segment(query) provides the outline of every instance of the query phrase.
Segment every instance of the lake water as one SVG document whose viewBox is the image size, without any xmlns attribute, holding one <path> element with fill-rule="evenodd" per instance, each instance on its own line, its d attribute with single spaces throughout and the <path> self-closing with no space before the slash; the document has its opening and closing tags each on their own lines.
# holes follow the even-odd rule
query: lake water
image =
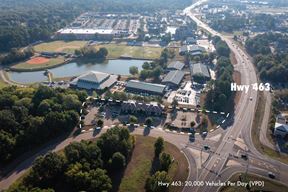
<svg viewBox="0 0 288 192">
<path fill-rule="evenodd" d="M 142 69 L 142 64 L 146 61 L 144 60 L 126 60 L 119 59 L 115 60 L 110 60 L 106 61 L 103 63 L 77 63 L 73 62 L 54 68 L 48 70 L 52 73 L 54 78 L 65 77 L 78 76 L 86 72 L 91 71 L 98 71 L 107 73 L 111 74 L 122 75 L 128 75 L 129 73 L 129 67 L 134 66 L 138 67 L 139 71 Z M 47 77 L 43 74 L 45 70 L 41 71 L 29 72 L 14 72 L 12 71 L 8 72 L 9 78 L 13 81 L 26 84 L 31 83 L 47 81 Z"/>
</svg>

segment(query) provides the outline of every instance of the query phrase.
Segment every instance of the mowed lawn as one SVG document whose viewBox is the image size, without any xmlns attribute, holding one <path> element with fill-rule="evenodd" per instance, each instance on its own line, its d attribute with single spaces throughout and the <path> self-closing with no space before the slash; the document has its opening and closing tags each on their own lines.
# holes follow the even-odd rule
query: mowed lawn
<svg viewBox="0 0 288 192">
<path fill-rule="evenodd" d="M 75 49 L 78 49 L 84 46 L 87 42 L 88 41 L 51 41 L 53 42 L 42 43 L 35 46 L 34 47 L 35 51 L 40 52 L 53 52 L 57 51 L 61 52 L 74 53 Z"/>
<path fill-rule="evenodd" d="M 145 184 L 146 180 L 150 175 L 151 168 L 154 156 L 154 143 L 156 139 L 151 137 L 136 136 L 136 145 L 134 149 L 132 157 L 125 171 L 119 187 L 119 192 L 135 192 L 133 191 L 141 192 L 145 192 Z M 175 160 L 172 165 L 169 171 L 169 174 L 173 181 L 180 180 L 184 181 L 187 179 L 189 170 L 188 167 L 188 163 L 185 157 L 179 150 L 177 147 L 169 143 L 165 142 L 165 152 L 171 154 Z M 170 188 L 169 192 L 175 192 L 182 191 L 181 187 Z"/>
<path fill-rule="evenodd" d="M 97 50 L 98 49 L 102 47 L 103 47 L 107 48 L 108 52 L 108 58 L 118 58 L 121 56 L 129 56 L 133 58 L 152 59 L 150 60 L 159 58 L 163 49 L 159 47 L 154 47 L 130 46 L 118 44 L 106 44 L 104 45 L 96 45 Z"/>
<path fill-rule="evenodd" d="M 248 176 L 247 180 L 250 181 L 264 181 L 264 187 L 261 187 L 257 186 L 251 187 L 250 191 L 266 191 L 281 192 L 288 191 L 288 187 L 281 184 L 277 182 L 270 179 L 254 175 L 250 174 L 248 174 Z M 244 187 L 234 187 L 228 186 L 230 187 L 222 187 L 220 190 L 220 192 L 236 192 L 234 191 L 241 192 L 247 192 L 248 190 Z M 234 182 L 235 182 L 239 181 L 239 177 L 240 175 L 239 173 L 234 175 L 228 180 Z M 246 182 L 245 180 L 244 182 Z"/>
<path fill-rule="evenodd" d="M 50 58 L 48 62 L 43 63 L 39 64 L 30 64 L 26 62 L 24 62 L 17 64 L 10 68 L 15 69 L 32 70 L 41 69 L 53 67 L 53 66 L 58 65 L 64 62 L 65 60 L 65 58 L 63 57 L 59 57 L 55 58 Z"/>
</svg>

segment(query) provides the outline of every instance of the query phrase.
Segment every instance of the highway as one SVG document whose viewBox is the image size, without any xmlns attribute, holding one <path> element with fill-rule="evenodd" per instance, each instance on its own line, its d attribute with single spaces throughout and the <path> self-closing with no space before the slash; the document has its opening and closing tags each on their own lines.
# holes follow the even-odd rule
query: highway
<svg viewBox="0 0 288 192">
<path fill-rule="evenodd" d="M 262 176 L 266 176 L 269 169 L 276 174 L 278 179 L 283 183 L 288 183 L 287 171 L 288 166 L 282 163 L 262 155 L 254 147 L 251 134 L 252 125 L 256 107 L 258 92 L 250 88 L 247 93 L 241 93 L 241 97 L 235 111 L 234 124 L 225 132 L 221 142 L 217 148 L 215 153 L 211 153 L 209 160 L 205 163 L 204 168 L 200 170 L 200 176 L 198 179 L 201 181 L 215 181 L 219 180 L 224 181 L 228 179 L 235 172 L 231 170 L 236 168 L 232 166 L 229 172 L 229 167 L 223 170 L 228 161 L 235 150 L 235 140 L 239 137 L 243 139 L 246 146 L 246 150 L 248 154 L 248 161 L 244 163 L 253 163 L 248 171 L 257 174 L 261 173 Z M 183 12 L 196 22 L 198 26 L 211 33 L 212 35 L 221 37 L 221 39 L 225 41 L 235 55 L 238 64 L 234 68 L 241 73 L 241 85 L 250 85 L 258 82 L 256 73 L 253 64 L 246 53 L 233 43 L 233 41 L 214 30 L 204 23 L 194 15 L 193 10 L 195 8 L 208 0 L 203 0 L 185 9 Z M 205 186 L 194 189 L 193 191 L 214 191 L 216 189 L 212 187 Z M 247 166 L 243 166 L 236 169 L 243 172 L 246 170 Z M 252 156 L 255 156 L 254 160 L 252 160 Z M 261 166 L 265 162 L 265 167 Z M 190 191 L 187 189 L 183 191 Z"/>
<path fill-rule="evenodd" d="M 237 172 L 244 172 L 246 171 L 266 177 L 269 171 L 275 173 L 277 180 L 283 183 L 288 183 L 288 166 L 285 164 L 267 157 L 258 152 L 254 146 L 252 141 L 251 132 L 258 94 L 256 90 L 251 89 L 246 93 L 242 93 L 238 104 L 235 108 L 234 122 L 233 125 L 224 130 L 220 129 L 212 133 L 204 140 L 200 137 L 196 137 L 196 141 L 192 143 L 189 142 L 187 135 L 168 133 L 159 129 L 154 129 L 150 131 L 149 136 L 156 137 L 160 136 L 178 147 L 185 155 L 189 163 L 190 170 L 187 180 L 192 181 L 198 180 L 201 181 L 216 181 L 220 180 L 222 182 L 227 181 L 231 176 Z M 184 10 L 184 13 L 191 17 L 198 25 L 213 35 L 218 35 L 227 43 L 231 50 L 235 55 L 237 62 L 234 68 L 241 73 L 241 83 L 245 85 L 259 82 L 253 65 L 246 53 L 234 44 L 232 40 L 224 36 L 211 28 L 196 17 L 191 10 L 200 5 L 208 0 L 204 0 L 196 3 Z M 22 162 L 6 177 L 1 180 L 0 185 L 0 189 L 7 189 L 11 184 L 25 173 L 31 166 L 36 157 L 44 154 L 51 150 L 56 151 L 61 150 L 70 143 L 74 141 L 89 140 L 97 137 L 101 134 L 96 135 L 91 132 L 86 132 L 76 137 L 72 137 L 60 142 L 49 146 Z M 191 153 L 191 149 L 201 150 L 206 143 L 211 147 L 207 160 L 203 163 L 202 168 L 196 169 L 196 157 Z M 220 187 L 211 187 L 205 186 L 203 187 L 185 187 L 183 192 L 200 191 L 217 191 Z M 238 152 L 244 154 L 248 154 L 248 160 L 244 160 L 233 156 Z M 246 149 L 240 149 L 236 142 L 240 137 Z M 143 129 L 137 129 L 131 134 L 136 134 L 143 135 Z M 212 138 L 217 135 L 221 135 L 221 138 L 215 142 Z M 235 165 L 228 165 L 228 162 L 235 162 Z M 106 128 L 100 132 L 105 132 Z"/>
</svg>

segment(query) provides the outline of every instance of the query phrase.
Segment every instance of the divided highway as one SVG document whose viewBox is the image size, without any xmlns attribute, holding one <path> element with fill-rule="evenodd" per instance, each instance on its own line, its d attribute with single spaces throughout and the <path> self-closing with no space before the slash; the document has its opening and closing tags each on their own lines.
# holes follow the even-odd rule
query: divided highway
<svg viewBox="0 0 288 192">
<path fill-rule="evenodd" d="M 242 93 L 238 104 L 236 107 L 234 119 L 234 123 L 231 127 L 227 128 L 229 130 L 225 134 L 215 153 L 212 153 L 200 173 L 198 180 L 203 181 L 226 181 L 233 174 L 235 170 L 245 172 L 247 166 L 230 167 L 231 171 L 227 167 L 223 173 L 223 169 L 229 159 L 233 154 L 235 146 L 235 142 L 238 137 L 242 138 L 245 142 L 246 146 L 246 150 L 249 155 L 256 157 L 255 161 L 256 163 L 248 167 L 248 171 L 257 174 L 261 173 L 262 176 L 267 176 L 266 167 L 270 166 L 272 170 L 277 171 L 278 179 L 284 183 L 288 182 L 287 172 L 288 170 L 288 166 L 282 163 L 266 157 L 259 153 L 255 148 L 252 141 L 251 131 L 256 107 L 258 92 L 250 88 L 247 93 Z M 234 44 L 232 40 L 226 37 L 214 30 L 204 23 L 193 14 L 193 9 L 208 0 L 202 0 L 184 10 L 184 13 L 196 22 L 198 26 L 214 35 L 221 37 L 221 39 L 225 41 L 235 55 L 237 62 L 235 69 L 241 73 L 241 85 L 251 85 L 258 82 L 256 72 L 254 68 L 253 63 L 249 60 L 249 56 L 236 45 Z M 192 190 L 195 191 L 216 191 L 218 187 L 211 187 L 205 186 Z M 265 160 L 266 166 L 258 168 Z M 188 189 L 184 191 L 190 191 Z M 249 157 L 249 161 L 251 161 Z"/>
</svg>

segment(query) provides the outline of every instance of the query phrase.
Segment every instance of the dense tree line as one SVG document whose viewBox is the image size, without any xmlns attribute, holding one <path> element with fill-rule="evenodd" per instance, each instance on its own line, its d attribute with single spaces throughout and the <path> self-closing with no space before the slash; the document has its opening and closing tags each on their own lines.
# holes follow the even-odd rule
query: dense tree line
<svg viewBox="0 0 288 192">
<path fill-rule="evenodd" d="M 51 138 L 70 131 L 77 125 L 79 118 L 78 112 L 79 112 L 82 103 L 87 96 L 87 93 L 68 89 L 67 90 L 59 89 L 54 89 L 46 87 L 39 87 L 38 89 L 30 88 L 24 88 L 8 87 L 0 90 L 0 152 L 1 150 L 0 159 L 1 162 L 6 162 L 13 159 L 18 155 L 34 147 L 39 145 Z"/>
<path fill-rule="evenodd" d="M 104 59 L 106 58 L 108 54 L 108 50 L 106 48 L 102 47 L 98 50 L 94 47 L 92 46 L 88 46 L 84 47 L 79 50 L 75 50 L 75 55 L 86 58 L 91 59 Z"/>
<path fill-rule="evenodd" d="M 213 38 L 213 42 L 216 48 L 217 55 L 218 55 L 216 67 L 216 80 L 211 82 L 210 83 L 210 89 L 207 94 L 205 102 L 205 107 L 210 109 L 217 110 L 225 110 L 227 106 L 231 100 L 230 98 L 234 95 L 231 91 L 231 84 L 233 81 L 233 65 L 232 65 L 229 57 L 230 53 L 230 50 L 227 44 L 218 37 L 217 36 Z"/>
<path fill-rule="evenodd" d="M 140 75 L 140 79 L 144 80 L 148 78 L 152 78 L 155 80 L 159 80 L 160 75 L 164 72 L 163 71 L 167 66 L 168 60 L 176 56 L 173 50 L 170 50 L 166 48 L 161 52 L 160 58 L 155 60 L 151 62 L 144 62 L 142 66 L 143 70 L 141 70 Z"/>
<path fill-rule="evenodd" d="M 31 189 L 37 189 L 40 191 L 85 191 L 89 192 L 102 191 L 110 191 L 112 188 L 112 184 L 111 175 L 116 172 L 122 171 L 125 167 L 132 153 L 135 143 L 134 137 L 130 135 L 128 129 L 117 127 L 110 129 L 105 133 L 99 137 L 98 141 L 84 141 L 72 143 L 65 148 L 63 153 L 53 153 L 51 152 L 44 156 L 40 156 L 34 163 L 32 168 L 29 173 L 18 186 L 15 186 L 9 190 L 9 192 L 22 190 L 23 191 L 34 191 Z"/>
<path fill-rule="evenodd" d="M 150 13 L 157 10 L 168 9 L 181 9 L 191 4 L 191 0 L 180 0 L 176 2 L 172 0 L 140 0 L 131 2 L 130 0 L 88 0 L 84 1 L 70 0 L 60 0 L 62 1 L 52 0 L 47 1 L 39 0 L 0 0 L 0 52 L 6 52 L 13 48 L 19 48 L 40 40 L 46 41 L 51 39 L 50 38 L 56 31 L 70 23 L 73 19 L 83 12 L 90 11 L 115 12 L 129 12 L 127 13 L 135 12 Z"/>
<path fill-rule="evenodd" d="M 18 62 L 23 61 L 28 59 L 35 54 L 33 48 L 20 49 L 12 48 L 9 53 L 1 56 L 0 54 L 0 65 L 7 65 Z"/>
<path fill-rule="evenodd" d="M 210 14 L 207 15 L 208 19 L 211 19 L 211 26 L 214 30 L 227 32 L 231 33 L 234 31 L 240 30 L 244 28 L 247 22 L 246 18 L 242 16 L 234 16 L 229 13 L 225 13 L 224 16 L 224 18 L 220 17 L 215 17 L 215 14 Z"/>
<path fill-rule="evenodd" d="M 287 111 L 288 109 L 288 89 L 280 89 L 282 90 L 277 90 L 277 91 L 274 98 L 273 104 L 274 108 L 278 111 L 277 112 L 283 111 Z"/>
<path fill-rule="evenodd" d="M 265 33 L 267 34 L 262 34 L 255 37 L 246 41 L 245 46 L 248 53 L 254 57 L 254 63 L 258 70 L 261 79 L 275 83 L 287 83 L 288 81 L 288 36 L 284 34 L 274 33 Z"/>
</svg>

